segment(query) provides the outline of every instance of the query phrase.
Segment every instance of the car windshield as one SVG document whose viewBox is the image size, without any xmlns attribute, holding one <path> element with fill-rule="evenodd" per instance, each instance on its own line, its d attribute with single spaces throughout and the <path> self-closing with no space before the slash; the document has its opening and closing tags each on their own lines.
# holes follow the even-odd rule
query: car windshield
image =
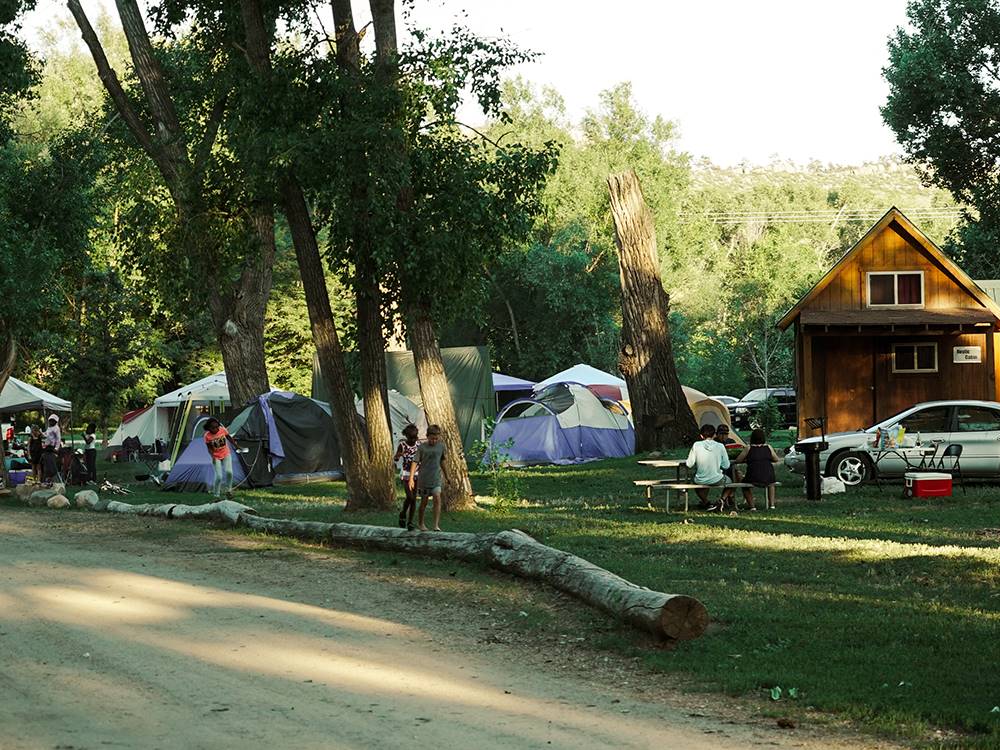
<svg viewBox="0 0 1000 750">
<path fill-rule="evenodd" d="M 768 390 L 762 388 L 753 390 L 748 393 L 743 397 L 742 401 L 762 401 L 768 397 Z"/>
<path fill-rule="evenodd" d="M 910 432 L 924 431 L 929 432 L 939 432 L 947 430 L 947 420 L 950 406 L 932 406 L 907 409 L 872 426 L 864 431 L 871 433 L 880 428 L 884 428 L 901 424 Z"/>
</svg>

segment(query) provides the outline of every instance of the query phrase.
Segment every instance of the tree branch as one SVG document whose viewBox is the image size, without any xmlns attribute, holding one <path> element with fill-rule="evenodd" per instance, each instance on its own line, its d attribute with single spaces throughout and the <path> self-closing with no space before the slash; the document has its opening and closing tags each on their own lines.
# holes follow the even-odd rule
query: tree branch
<svg viewBox="0 0 1000 750">
<path fill-rule="evenodd" d="M 145 152 L 159 164 L 159 149 L 155 146 L 149 133 L 146 129 L 121 85 L 117 75 L 108 60 L 101 44 L 79 0 L 67 0 L 68 7 L 95 62 L 101 80 L 109 94 L 118 112 L 126 122 L 130 130 Z"/>
<path fill-rule="evenodd" d="M 116 0 L 116 4 L 133 61 L 134 66 L 159 131 L 158 136 L 163 144 L 175 148 L 183 143 L 183 132 L 171 97 L 167 89 L 166 80 L 162 67 L 157 59 L 140 11 L 135 0 Z"/>
<path fill-rule="evenodd" d="M 220 128 L 222 119 L 224 115 L 227 102 L 227 96 L 223 95 L 215 101 L 208 120 L 205 134 L 197 149 L 194 164 L 194 172 L 196 179 L 200 179 L 205 169 Z"/>
</svg>

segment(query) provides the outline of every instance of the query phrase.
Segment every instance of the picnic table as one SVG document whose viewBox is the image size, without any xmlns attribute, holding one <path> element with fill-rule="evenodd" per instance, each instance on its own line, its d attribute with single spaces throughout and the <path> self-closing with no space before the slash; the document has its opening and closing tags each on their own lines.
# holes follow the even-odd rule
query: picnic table
<svg viewBox="0 0 1000 750">
<path fill-rule="evenodd" d="M 633 485 L 644 487 L 646 498 L 652 499 L 653 490 L 665 490 L 665 511 L 670 512 L 670 492 L 675 491 L 680 493 L 684 500 L 684 511 L 689 512 L 689 490 L 703 488 L 713 490 L 721 490 L 729 488 L 736 489 L 750 488 L 755 485 L 743 482 L 731 482 L 724 485 L 707 485 L 690 482 L 685 482 L 665 480 L 635 480 Z"/>
<path fill-rule="evenodd" d="M 687 471 L 686 459 L 649 459 L 647 460 L 638 460 L 638 464 L 655 468 L 675 469 L 677 481 L 682 481 L 681 473 L 683 468 L 685 475 Z"/>
</svg>

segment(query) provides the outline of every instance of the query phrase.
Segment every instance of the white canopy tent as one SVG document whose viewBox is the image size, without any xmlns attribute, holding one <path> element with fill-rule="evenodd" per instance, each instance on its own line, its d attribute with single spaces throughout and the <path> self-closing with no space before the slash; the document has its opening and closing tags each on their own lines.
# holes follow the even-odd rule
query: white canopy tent
<svg viewBox="0 0 1000 750">
<path fill-rule="evenodd" d="M 229 405 L 230 399 L 227 377 L 225 372 L 220 372 L 206 377 L 158 397 L 154 401 L 154 406 L 162 408 L 178 407 L 186 404 L 189 400 L 194 404 L 201 404 L 208 403 Z"/>
<path fill-rule="evenodd" d="M 72 403 L 18 379 L 10 377 L 0 393 L 0 413 L 4 414 L 28 411 L 63 412 L 72 412 Z"/>
</svg>

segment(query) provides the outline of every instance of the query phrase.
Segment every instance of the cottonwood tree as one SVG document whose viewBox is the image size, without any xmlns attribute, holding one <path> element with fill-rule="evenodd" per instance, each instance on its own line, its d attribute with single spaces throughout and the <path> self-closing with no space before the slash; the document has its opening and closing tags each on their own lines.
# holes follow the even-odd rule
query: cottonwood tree
<svg viewBox="0 0 1000 750">
<path fill-rule="evenodd" d="M 458 26 L 444 38 L 433 38 L 417 28 L 411 28 L 412 44 L 402 48 L 398 45 L 394 0 L 371 0 L 376 50 L 376 88 L 391 103 L 381 124 L 398 140 L 388 157 L 395 162 L 387 172 L 397 185 L 387 196 L 394 210 L 383 234 L 394 248 L 395 292 L 413 353 L 427 420 L 440 424 L 444 432 L 447 478 L 443 497 L 446 508 L 465 507 L 473 502 L 462 440 L 450 394 L 438 340 L 438 327 L 468 309 L 485 282 L 484 263 L 508 244 L 526 240 L 540 207 L 539 193 L 555 162 L 555 147 L 549 142 L 536 149 L 515 143 L 503 145 L 458 122 L 457 113 L 463 90 L 471 90 L 487 115 L 501 116 L 501 72 L 532 57 L 505 40 L 485 40 Z"/>
<path fill-rule="evenodd" d="M 997 42 L 1000 31 L 1000 5 L 994 0 L 911 0 L 907 7 L 908 27 L 898 28 L 889 41 L 889 65 L 882 71 L 891 91 L 881 114 L 912 162 L 917 165 L 927 183 L 948 189 L 958 200 L 974 207 L 957 238 L 967 247 L 959 249 L 960 259 L 972 273 L 994 279 L 1000 271 L 1000 173 L 997 169 L 1000 153 L 1000 53 Z"/>
<path fill-rule="evenodd" d="M 150 256 L 152 270 L 165 281 L 188 290 L 195 301 L 207 306 L 226 368 L 232 403 L 242 403 L 269 389 L 263 349 L 263 321 L 271 285 L 271 269 L 275 251 L 272 207 L 237 189 L 246 176 L 220 145 L 225 135 L 227 97 L 225 69 L 231 62 L 228 49 L 210 50 L 189 45 L 179 52 L 184 64 L 196 66 L 197 72 L 181 80 L 171 79 L 166 64 L 167 48 L 154 44 L 135 0 L 117 0 L 116 7 L 130 52 L 136 86 L 126 89 L 110 61 L 79 0 L 66 0 L 114 108 L 136 144 L 154 164 L 166 194 L 163 199 L 172 212 L 166 229 L 168 257 Z M 147 202 L 148 214 L 156 215 L 156 207 Z"/>
<path fill-rule="evenodd" d="M 633 411 L 637 452 L 675 448 L 690 443 L 697 433 L 697 426 L 677 376 L 670 334 L 669 297 L 661 282 L 653 216 L 644 200 L 638 178 L 633 171 L 610 175 L 607 180 L 617 242 L 621 280 L 621 298 L 623 321 L 619 367 L 627 383 Z"/>
</svg>

